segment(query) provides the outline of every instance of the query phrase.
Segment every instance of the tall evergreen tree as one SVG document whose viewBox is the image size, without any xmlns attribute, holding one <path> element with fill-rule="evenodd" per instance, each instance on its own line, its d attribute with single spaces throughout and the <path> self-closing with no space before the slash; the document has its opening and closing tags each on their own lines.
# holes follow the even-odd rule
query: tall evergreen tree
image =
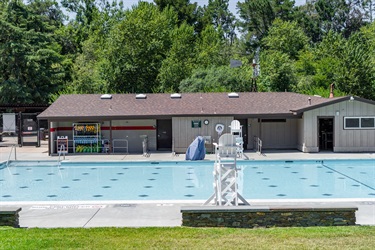
<svg viewBox="0 0 375 250">
<path fill-rule="evenodd" d="M 59 53 L 61 48 L 54 39 L 53 32 L 60 23 L 56 15 L 48 15 L 52 13 L 58 13 L 59 11 L 54 2 L 48 1 L 37 1 L 25 6 L 21 1 L 12 0 L 1 6 L 0 17 L 0 102 L 7 103 L 47 103 L 51 94 L 55 92 L 62 86 L 65 73 L 64 59 Z"/>
</svg>

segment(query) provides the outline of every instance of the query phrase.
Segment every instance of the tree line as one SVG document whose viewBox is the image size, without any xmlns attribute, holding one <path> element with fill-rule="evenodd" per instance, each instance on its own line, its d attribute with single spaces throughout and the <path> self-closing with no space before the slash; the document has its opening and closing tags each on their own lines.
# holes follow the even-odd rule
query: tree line
<svg viewBox="0 0 375 250">
<path fill-rule="evenodd" d="M 334 84 L 336 96 L 349 94 L 375 100 L 375 25 L 373 21 L 373 2 L 368 0 L 317 0 L 298 7 L 292 0 L 244 0 L 237 3 L 237 14 L 229 11 L 229 0 L 209 0 L 207 5 L 201 6 L 188 0 L 155 0 L 151 3 L 140 1 L 130 8 L 125 8 L 122 1 L 90 0 L 30 0 L 26 3 L 21 0 L 0 0 L 0 103 L 49 103 L 62 94 L 79 93 L 146 93 L 254 91 L 255 82 L 257 91 L 290 91 L 307 94 L 315 94 L 328 97 L 330 84 Z M 241 62 L 239 67 L 231 67 L 230 60 Z"/>
</svg>

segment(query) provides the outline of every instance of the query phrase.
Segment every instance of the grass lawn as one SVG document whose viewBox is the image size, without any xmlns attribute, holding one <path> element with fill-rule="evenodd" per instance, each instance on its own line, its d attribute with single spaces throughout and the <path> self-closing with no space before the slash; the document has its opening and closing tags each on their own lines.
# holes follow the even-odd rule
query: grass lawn
<svg viewBox="0 0 375 250">
<path fill-rule="evenodd" d="M 27 229 L 16 229 L 8 227 L 0 227 L 0 249 L 124 249 L 375 249 L 375 227 L 365 226 L 348 226 L 346 227 L 326 227 L 292 228 L 246 229 L 220 228 L 186 228 L 182 227 L 170 228 L 76 228 L 42 229 L 35 228 Z"/>
</svg>

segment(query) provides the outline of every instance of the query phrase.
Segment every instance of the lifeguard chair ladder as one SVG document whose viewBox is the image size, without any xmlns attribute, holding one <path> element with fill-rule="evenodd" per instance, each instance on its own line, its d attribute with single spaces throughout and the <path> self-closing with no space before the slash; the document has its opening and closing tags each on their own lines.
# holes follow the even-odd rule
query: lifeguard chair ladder
<svg viewBox="0 0 375 250">
<path fill-rule="evenodd" d="M 215 153 L 216 157 L 215 159 L 213 175 L 214 175 L 214 193 L 203 205 L 207 205 L 213 201 L 218 206 L 238 206 L 238 198 L 246 205 L 250 205 L 238 192 L 238 185 L 237 181 L 238 177 L 238 171 L 241 171 L 237 167 L 237 147 L 236 143 L 235 136 L 231 134 L 223 134 L 219 139 L 219 144 L 214 143 L 215 149 Z"/>
</svg>

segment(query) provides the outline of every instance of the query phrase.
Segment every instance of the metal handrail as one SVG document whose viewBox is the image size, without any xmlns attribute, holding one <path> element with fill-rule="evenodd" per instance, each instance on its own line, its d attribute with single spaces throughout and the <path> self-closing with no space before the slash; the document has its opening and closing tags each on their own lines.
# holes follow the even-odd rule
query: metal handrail
<svg viewBox="0 0 375 250">
<path fill-rule="evenodd" d="M 75 141 L 71 140 L 68 140 L 68 144 L 66 148 L 65 146 L 66 151 L 69 152 L 69 151 L 73 151 L 73 142 Z M 55 145 L 57 145 L 57 141 L 55 138 L 54 142 L 54 146 Z M 57 148 L 56 154 L 58 155 L 58 150 L 59 150 L 57 146 L 56 146 Z"/>
<path fill-rule="evenodd" d="M 14 156 L 15 154 L 15 160 L 17 160 L 16 153 L 16 146 L 14 145 L 12 145 L 10 153 L 8 157 L 7 164 L 6 165 L 8 169 L 9 165 L 9 163 L 12 153 L 14 147 L 15 152 Z"/>
<path fill-rule="evenodd" d="M 254 144 L 255 144 L 254 146 L 256 151 L 260 156 L 262 153 L 262 140 L 258 137 L 255 136 L 254 139 Z"/>
<path fill-rule="evenodd" d="M 257 141 L 257 151 L 260 156 L 262 153 L 262 141 L 258 136 Z"/>
<path fill-rule="evenodd" d="M 60 159 L 62 153 L 64 157 L 63 160 L 65 160 L 66 151 L 65 149 L 65 145 L 62 144 L 60 147 L 60 149 L 58 153 L 58 168 L 61 164 L 61 160 Z"/>
<path fill-rule="evenodd" d="M 113 139 L 112 141 L 112 145 L 113 153 L 115 153 L 115 149 L 117 148 L 118 149 L 126 149 L 126 154 L 128 154 L 128 140 L 124 139 Z M 115 146 L 116 144 L 116 142 L 125 142 L 125 146 Z"/>
</svg>

